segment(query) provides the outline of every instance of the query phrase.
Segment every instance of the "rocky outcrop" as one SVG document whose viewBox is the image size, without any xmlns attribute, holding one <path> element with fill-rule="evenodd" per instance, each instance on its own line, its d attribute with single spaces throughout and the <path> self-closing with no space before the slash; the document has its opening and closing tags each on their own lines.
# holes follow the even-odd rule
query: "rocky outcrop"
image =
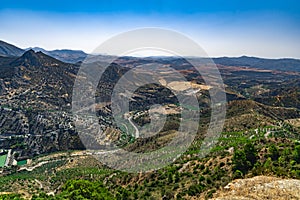
<svg viewBox="0 0 300 200">
<path fill-rule="evenodd" d="M 288 200 L 293 200 L 300 199 L 300 180 L 292 179 L 282 179 L 273 177 L 261 176 L 251 178 L 243 179 L 237 179 L 230 183 L 226 186 L 220 191 L 215 194 L 214 200 L 253 200 L 258 199 L 263 200 L 268 199 L 285 200 L 290 199 Z"/>
</svg>

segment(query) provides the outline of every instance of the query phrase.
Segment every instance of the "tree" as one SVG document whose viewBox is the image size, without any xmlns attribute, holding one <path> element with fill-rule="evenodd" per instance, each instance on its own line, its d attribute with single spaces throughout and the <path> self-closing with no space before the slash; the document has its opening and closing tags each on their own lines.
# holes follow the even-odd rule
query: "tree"
<svg viewBox="0 0 300 200">
<path fill-rule="evenodd" d="M 294 150 L 293 152 L 293 156 L 294 160 L 298 163 L 300 163 L 300 145 L 297 145 Z"/>
<path fill-rule="evenodd" d="M 244 149 L 246 156 L 247 162 L 248 160 L 251 164 L 251 167 L 253 167 L 257 160 L 258 156 L 257 157 L 257 152 L 253 144 L 249 142 L 245 145 Z"/>
<path fill-rule="evenodd" d="M 243 174 L 247 172 L 249 167 L 249 163 L 247 161 L 246 155 L 244 151 L 242 150 L 236 150 L 233 156 L 233 159 L 232 159 L 234 167 L 233 167 L 235 171 L 238 170 L 242 172 Z"/>
<path fill-rule="evenodd" d="M 278 148 L 273 144 L 269 147 L 269 151 L 271 159 L 274 161 L 278 160 L 278 159 L 280 156 Z"/>
<path fill-rule="evenodd" d="M 108 200 L 113 199 L 112 195 L 101 183 L 97 182 L 93 182 L 85 180 L 70 180 L 63 186 L 62 190 L 63 190 L 60 196 L 64 198 L 65 199 L 72 199 L 76 200 L 83 199 Z"/>
<path fill-rule="evenodd" d="M 256 150 L 253 144 L 249 143 L 247 143 L 242 150 L 236 150 L 234 153 L 233 158 L 234 170 L 238 170 L 242 172 L 244 174 L 253 167 L 256 162 L 258 157 L 257 154 Z"/>
</svg>

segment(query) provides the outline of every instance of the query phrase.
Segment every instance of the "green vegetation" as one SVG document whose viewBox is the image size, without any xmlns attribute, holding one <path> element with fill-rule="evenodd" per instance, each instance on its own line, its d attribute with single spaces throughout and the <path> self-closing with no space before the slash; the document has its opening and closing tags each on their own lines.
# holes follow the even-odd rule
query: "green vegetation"
<svg viewBox="0 0 300 200">
<path fill-rule="evenodd" d="M 203 158 L 199 158 L 199 151 L 201 144 L 201 140 L 196 140 L 191 146 L 185 154 L 184 154 L 172 164 L 162 169 L 144 174 L 132 174 L 109 169 L 101 165 L 91 157 L 87 157 L 79 159 L 73 158 L 68 161 L 63 159 L 46 164 L 30 172 L 25 171 L 11 174 L 0 178 L 0 191 L 15 192 L 14 188 L 22 185 L 33 195 L 32 199 L 152 199 L 171 198 L 184 199 L 188 197 L 201 198 L 209 198 L 213 196 L 216 191 L 223 187 L 236 178 L 243 178 L 261 175 L 268 175 L 280 177 L 295 178 L 300 178 L 300 144 L 294 138 L 299 137 L 295 134 L 292 139 L 281 137 L 275 133 L 267 137 L 265 135 L 267 130 L 273 127 L 265 127 L 257 130 L 251 129 L 246 132 L 227 132 L 222 134 L 218 143 L 207 157 Z M 51 191 L 60 188 L 54 197 L 47 195 L 46 187 Z M 45 186 L 42 190 L 36 180 L 40 181 Z M 68 166 L 71 161 L 77 164 L 64 168 L 64 166 Z M 228 150 L 233 148 L 232 153 Z"/>
<path fill-rule="evenodd" d="M 69 181 L 63 186 L 62 191 L 56 198 L 57 199 L 72 199 L 77 200 L 88 199 L 107 200 L 114 199 L 114 198 L 110 192 L 99 182 L 93 182 L 86 180 L 73 180 Z M 37 197 L 32 198 L 34 199 L 43 199 L 43 197 L 39 196 Z M 47 195 L 45 199 L 48 199 Z"/>
<path fill-rule="evenodd" d="M 5 155 L 0 155 L 0 167 L 4 167 L 7 156 L 7 154 L 3 154 Z"/>
<path fill-rule="evenodd" d="M 22 166 L 27 164 L 27 160 L 21 160 L 17 162 L 18 167 L 19 166 Z"/>
<path fill-rule="evenodd" d="M 257 153 L 255 148 L 253 144 L 248 142 L 241 150 L 236 149 L 234 153 L 232 161 L 234 165 L 233 169 L 241 172 L 244 174 L 254 167 L 254 165 L 257 161 Z"/>
<path fill-rule="evenodd" d="M 0 195 L 0 200 L 23 200 L 23 199 L 20 194 L 4 194 Z"/>
</svg>

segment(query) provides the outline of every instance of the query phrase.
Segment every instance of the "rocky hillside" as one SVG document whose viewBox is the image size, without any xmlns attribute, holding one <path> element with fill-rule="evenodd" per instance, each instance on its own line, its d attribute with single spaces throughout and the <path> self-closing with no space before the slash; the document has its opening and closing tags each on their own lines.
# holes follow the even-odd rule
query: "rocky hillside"
<svg viewBox="0 0 300 200">
<path fill-rule="evenodd" d="M 7 149 L 12 149 L 17 152 L 21 158 L 49 152 L 72 149 L 81 149 L 83 147 L 75 131 L 71 116 L 69 112 L 71 105 L 71 96 L 72 88 L 78 66 L 62 62 L 40 52 L 35 53 L 33 50 L 29 50 L 21 56 L 17 58 L 12 57 L 8 58 L 3 58 L 0 67 L 1 79 L 0 77 L 1 105 L 0 113 L 1 125 L 0 130 L 3 141 L 0 148 Z"/>
<path fill-rule="evenodd" d="M 299 191 L 300 185 L 300 180 L 296 179 L 283 179 L 274 177 L 262 176 L 252 177 L 254 178 L 241 179 L 237 179 L 230 183 L 221 190 L 217 192 L 211 200 L 254 200 L 258 199 L 263 200 L 271 199 L 282 200 L 288 200 L 286 199 L 293 200 L 300 199 L 300 195 Z"/>
</svg>

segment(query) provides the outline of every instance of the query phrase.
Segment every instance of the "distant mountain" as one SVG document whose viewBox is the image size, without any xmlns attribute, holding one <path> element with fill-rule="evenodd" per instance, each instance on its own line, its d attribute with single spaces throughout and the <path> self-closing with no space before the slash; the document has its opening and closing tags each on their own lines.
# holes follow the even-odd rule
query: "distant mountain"
<svg viewBox="0 0 300 200">
<path fill-rule="evenodd" d="M 291 71 L 296 71 L 300 72 L 300 60 L 294 59 L 285 58 L 281 59 L 269 59 L 253 57 L 241 56 L 243 57 L 227 57 L 213 58 L 213 61 L 217 64 L 223 65 L 226 66 L 245 66 L 253 68 L 265 69 L 270 70 Z"/>
<path fill-rule="evenodd" d="M 33 50 L 35 52 L 39 52 L 39 51 L 44 53 L 48 52 L 48 51 L 42 48 L 38 47 L 30 47 L 25 49 L 26 51 L 31 50 Z"/>
<path fill-rule="evenodd" d="M 21 56 L 27 51 L 31 49 L 36 52 L 42 52 L 45 54 L 55 58 L 61 61 L 69 63 L 76 63 L 82 61 L 86 58 L 87 54 L 84 52 L 80 50 L 70 50 L 66 49 L 60 50 L 56 50 L 48 51 L 42 48 L 37 47 L 22 49 L 6 42 L 0 40 L 0 56 L 5 57 L 17 57 Z"/>
<path fill-rule="evenodd" d="M 11 56 L 20 56 L 26 51 L 13 45 L 0 40 L 0 56 L 10 57 Z"/>
<path fill-rule="evenodd" d="M 33 51 L 35 50 L 28 50 L 20 57 L 12 62 L 10 65 L 15 66 L 25 66 L 32 67 L 30 66 L 39 67 L 44 66 L 42 67 L 49 66 L 62 65 L 66 65 L 66 64 L 59 60 L 47 55 L 40 51 L 38 52 Z"/>
<path fill-rule="evenodd" d="M 277 59 L 270 59 L 253 57 L 244 56 L 240 57 L 227 57 L 211 58 L 216 64 L 226 66 L 244 66 L 252 68 L 264 69 L 268 70 L 291 71 L 295 71 L 300 72 L 300 60 L 296 59 L 287 58 Z M 70 50 L 66 49 L 58 50 L 53 50 L 49 51 L 42 48 L 36 47 L 28 48 L 24 50 L 13 45 L 7 43 L 3 41 L 0 41 L 0 56 L 5 57 L 17 56 L 21 56 L 24 52 L 31 49 L 36 52 L 40 52 L 64 62 L 69 63 L 77 63 L 82 61 L 86 58 L 88 54 L 80 50 Z M 167 63 L 172 62 L 180 65 L 183 62 L 185 62 L 184 59 L 177 57 L 152 57 L 144 58 L 126 57 L 122 57 L 120 60 L 127 63 L 136 63 L 136 61 L 140 61 L 143 63 L 150 60 L 154 60 L 160 63 Z M 98 60 L 100 56 L 102 60 L 106 60 L 106 58 L 110 58 L 110 55 L 99 55 L 94 58 Z M 211 60 L 207 58 L 192 58 L 197 59 L 203 62 L 208 62 Z M 92 60 L 92 58 L 89 59 Z"/>
<path fill-rule="evenodd" d="M 66 49 L 60 50 L 55 50 L 49 51 L 42 48 L 36 47 L 32 48 L 28 48 L 25 50 L 29 50 L 31 49 L 35 51 L 36 52 L 42 52 L 45 54 L 55 58 L 61 61 L 69 63 L 76 63 L 82 61 L 86 58 L 87 54 L 84 52 L 80 50 L 70 50 Z"/>
</svg>

